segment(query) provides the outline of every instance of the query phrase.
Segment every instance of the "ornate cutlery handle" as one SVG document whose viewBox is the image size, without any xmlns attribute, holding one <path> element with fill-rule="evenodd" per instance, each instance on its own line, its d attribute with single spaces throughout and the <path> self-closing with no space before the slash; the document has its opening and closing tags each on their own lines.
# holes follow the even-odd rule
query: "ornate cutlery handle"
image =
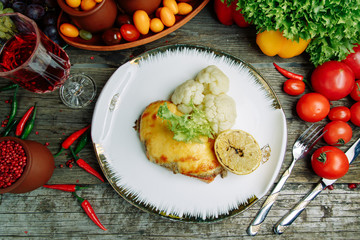
<svg viewBox="0 0 360 240">
<path fill-rule="evenodd" d="M 250 224 L 247 230 L 248 235 L 253 236 L 257 234 L 260 229 L 261 225 L 264 221 L 267 215 L 279 194 L 280 191 L 284 185 L 290 174 L 295 164 L 295 161 L 293 161 L 289 168 L 284 172 L 281 178 L 273 190 L 267 198 L 266 200 L 263 204 L 261 208 L 254 219 Z"/>
<path fill-rule="evenodd" d="M 305 208 L 310 202 L 312 200 L 326 187 L 321 181 L 320 183 L 318 183 L 314 189 L 310 192 L 293 208 L 284 216 L 274 225 L 274 232 L 278 234 L 282 234 L 288 226 L 290 226 L 294 221 L 302 212 Z"/>
</svg>

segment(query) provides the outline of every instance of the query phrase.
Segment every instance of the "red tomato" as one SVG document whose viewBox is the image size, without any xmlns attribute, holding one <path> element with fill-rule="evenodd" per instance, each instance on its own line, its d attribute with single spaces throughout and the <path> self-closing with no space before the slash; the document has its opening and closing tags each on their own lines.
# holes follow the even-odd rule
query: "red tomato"
<svg viewBox="0 0 360 240">
<path fill-rule="evenodd" d="M 352 98 L 356 101 L 360 101 L 360 80 L 357 80 L 355 83 L 355 85 L 353 89 L 350 94 L 351 98 Z"/>
<path fill-rule="evenodd" d="M 301 97 L 297 103 L 296 108 L 297 113 L 302 120 L 309 122 L 316 122 L 321 120 L 325 118 L 328 114 L 330 110 L 330 104 L 327 98 L 322 95 L 318 93 L 307 93 Z"/>
<path fill-rule="evenodd" d="M 332 145 L 343 145 L 347 143 L 351 140 L 352 136 L 352 129 L 348 123 L 341 121 L 332 121 L 325 126 L 323 131 L 325 132 L 323 136 L 323 138 L 327 144 Z"/>
<path fill-rule="evenodd" d="M 351 118 L 350 120 L 354 125 L 359 126 L 360 126 L 360 102 L 356 102 L 356 103 L 352 105 L 350 109 L 351 113 Z"/>
<path fill-rule="evenodd" d="M 350 53 L 346 58 L 346 59 L 341 62 L 343 62 L 349 66 L 353 71 L 356 79 L 360 79 L 360 46 L 359 44 L 355 44 L 357 45 L 352 49 L 356 52 L 352 53 Z"/>
<path fill-rule="evenodd" d="M 330 109 L 330 111 L 328 115 L 328 118 L 332 121 L 333 121 L 337 120 L 346 122 L 350 120 L 351 114 L 350 109 L 344 106 L 337 106 L 339 107 L 334 107 Z"/>
<path fill-rule="evenodd" d="M 344 63 L 336 61 L 328 61 L 321 65 L 316 68 L 312 74 L 311 79 L 312 86 L 314 91 L 322 94 L 330 100 L 338 100 L 348 95 L 352 90 L 354 86 L 355 81 L 355 77 L 353 72 L 349 66 Z"/>
<path fill-rule="evenodd" d="M 120 27 L 125 24 L 131 24 L 131 19 L 129 15 L 125 14 L 121 14 L 117 16 L 116 21 L 117 25 Z"/>
<path fill-rule="evenodd" d="M 329 179 L 337 179 L 343 177 L 347 172 L 349 168 L 349 164 L 348 159 L 344 152 L 336 147 L 330 146 L 325 146 L 316 150 L 313 154 L 311 158 L 311 162 L 313 170 L 318 176 Z"/>
<path fill-rule="evenodd" d="M 118 28 L 110 28 L 112 29 L 108 29 L 102 33 L 102 36 L 101 36 L 104 42 L 108 45 L 112 45 L 119 44 L 121 41 L 121 36 L 120 32 Z"/>
<path fill-rule="evenodd" d="M 123 38 L 127 41 L 132 42 L 130 41 L 135 41 L 140 37 L 140 33 L 134 25 L 130 24 L 125 24 L 121 26 L 120 31 L 121 34 Z"/>
<path fill-rule="evenodd" d="M 295 79 L 289 79 L 284 82 L 283 88 L 286 93 L 293 96 L 302 94 L 305 90 L 305 83 L 302 81 Z"/>
</svg>

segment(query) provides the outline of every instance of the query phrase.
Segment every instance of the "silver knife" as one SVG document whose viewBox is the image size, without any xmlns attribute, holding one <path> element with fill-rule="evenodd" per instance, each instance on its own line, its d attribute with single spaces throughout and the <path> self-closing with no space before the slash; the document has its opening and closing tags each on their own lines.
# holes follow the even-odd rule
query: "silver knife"
<svg viewBox="0 0 360 240">
<path fill-rule="evenodd" d="M 293 208 L 274 225 L 274 232 L 277 234 L 282 234 L 285 230 L 286 228 L 290 226 L 301 213 L 310 202 L 312 200 L 323 190 L 328 186 L 333 184 L 333 183 L 337 181 L 337 179 L 333 180 L 322 178 L 312 191 L 311 191 Z M 360 137 L 345 153 L 348 159 L 350 165 L 353 161 L 354 161 L 359 154 L 360 152 Z"/>
</svg>

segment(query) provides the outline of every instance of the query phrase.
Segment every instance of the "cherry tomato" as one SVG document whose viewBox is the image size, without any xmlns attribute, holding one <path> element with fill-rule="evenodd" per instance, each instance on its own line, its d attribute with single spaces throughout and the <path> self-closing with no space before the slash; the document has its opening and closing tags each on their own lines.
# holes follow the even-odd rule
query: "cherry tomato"
<svg viewBox="0 0 360 240">
<path fill-rule="evenodd" d="M 316 122 L 321 120 L 325 118 L 329 112 L 330 110 L 330 104 L 327 98 L 325 97 L 321 94 L 311 92 L 313 93 L 308 93 L 302 96 L 297 103 L 296 108 L 297 113 L 302 120 L 309 122 Z"/>
<path fill-rule="evenodd" d="M 325 132 L 323 136 L 323 138 L 327 144 L 336 146 L 339 145 L 343 145 L 347 143 L 351 140 L 352 136 L 352 129 L 348 123 L 341 121 L 333 121 L 325 125 L 323 132 L 324 131 Z"/>
<path fill-rule="evenodd" d="M 343 177 L 347 173 L 349 168 L 349 164 L 348 159 L 344 152 L 336 147 L 330 146 L 325 146 L 318 149 L 312 154 L 311 159 L 311 164 L 314 171 L 318 176 L 329 179 L 337 179 Z"/>
<path fill-rule="evenodd" d="M 353 89 L 350 94 L 351 98 L 355 100 L 356 101 L 360 101 L 360 80 L 356 80 L 358 81 L 355 81 L 355 85 Z"/>
<path fill-rule="evenodd" d="M 147 13 L 143 10 L 137 10 L 133 15 L 133 21 L 135 26 L 141 34 L 145 35 L 149 32 L 150 26 L 150 19 Z"/>
<path fill-rule="evenodd" d="M 112 28 L 107 30 L 102 33 L 102 38 L 104 42 L 108 45 L 110 45 L 119 44 L 121 40 L 121 34 L 118 28 Z"/>
<path fill-rule="evenodd" d="M 312 74 L 311 79 L 312 86 L 314 91 L 322 94 L 330 100 L 338 100 L 348 95 L 352 90 L 354 86 L 355 82 L 355 77 L 353 72 L 349 66 L 344 63 L 335 61 L 328 61 L 321 65 L 316 68 Z"/>
<path fill-rule="evenodd" d="M 120 31 L 121 35 L 125 40 L 131 42 L 131 41 L 135 41 L 140 38 L 140 33 L 136 28 L 134 25 L 130 24 L 125 24 L 121 26 Z"/>
<path fill-rule="evenodd" d="M 339 106 L 331 108 L 329 114 L 328 113 L 328 118 L 332 121 L 333 121 L 337 120 L 346 122 L 350 120 L 351 114 L 350 109 L 344 106 Z"/>
<path fill-rule="evenodd" d="M 346 59 L 341 62 L 343 62 L 349 66 L 353 71 L 356 79 L 360 79 L 360 46 L 359 44 L 355 44 L 357 45 L 353 48 L 354 52 L 355 53 L 350 53 L 346 58 Z"/>
<path fill-rule="evenodd" d="M 120 27 L 125 24 L 131 24 L 131 19 L 129 15 L 125 14 L 121 14 L 117 16 L 116 21 L 117 25 Z"/>
<path fill-rule="evenodd" d="M 352 105 L 350 109 L 351 113 L 351 118 L 350 120 L 354 125 L 359 126 L 360 126 L 360 102 L 356 102 L 356 103 Z"/>
<path fill-rule="evenodd" d="M 295 96 L 298 95 L 302 94 L 305 90 L 305 83 L 302 81 L 294 79 L 289 79 L 285 81 L 283 87 L 284 90 L 287 94 Z"/>
</svg>

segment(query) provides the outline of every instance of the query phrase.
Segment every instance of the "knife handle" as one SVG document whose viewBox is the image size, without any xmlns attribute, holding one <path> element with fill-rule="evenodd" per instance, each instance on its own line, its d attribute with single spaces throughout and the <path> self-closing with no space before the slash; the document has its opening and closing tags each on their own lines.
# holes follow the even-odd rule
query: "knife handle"
<svg viewBox="0 0 360 240">
<path fill-rule="evenodd" d="M 282 234 L 285 230 L 288 226 L 289 227 L 302 212 L 310 202 L 311 201 L 327 186 L 321 182 L 319 182 L 314 189 L 310 192 L 294 207 L 284 216 L 274 225 L 274 232 L 277 234 Z"/>
<path fill-rule="evenodd" d="M 289 177 L 295 163 L 295 161 L 293 161 L 289 167 L 283 174 L 281 178 L 275 187 L 265 201 L 262 206 L 253 220 L 250 224 L 247 230 L 248 235 L 253 236 L 257 234 L 260 229 L 261 225 L 264 221 L 268 214 L 271 208 L 275 202 L 282 188 Z"/>
</svg>

